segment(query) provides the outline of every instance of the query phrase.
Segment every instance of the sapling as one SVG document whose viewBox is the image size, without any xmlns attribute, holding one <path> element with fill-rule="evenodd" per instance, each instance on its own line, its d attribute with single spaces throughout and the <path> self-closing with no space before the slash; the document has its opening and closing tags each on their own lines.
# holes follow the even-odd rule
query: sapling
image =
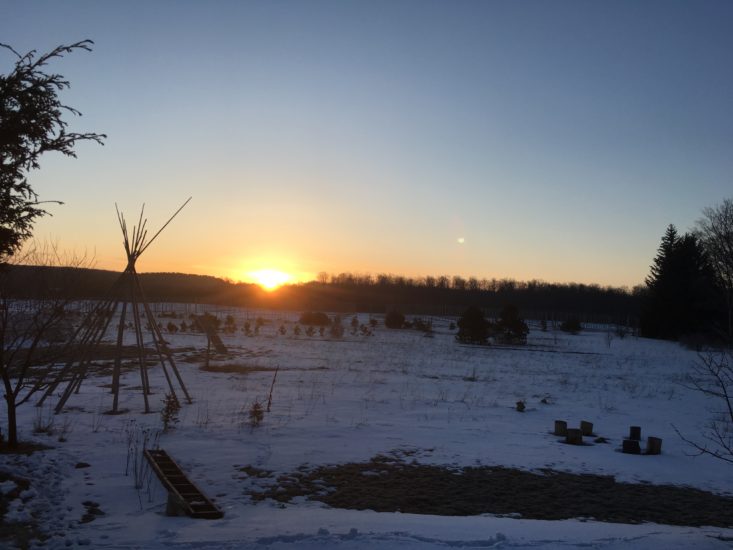
<svg viewBox="0 0 733 550">
<path fill-rule="evenodd" d="M 179 401 L 173 393 L 166 393 L 163 403 L 164 405 L 161 411 L 161 418 L 163 425 L 163 432 L 166 433 L 176 425 L 179 421 L 178 414 L 181 407 Z"/>
<path fill-rule="evenodd" d="M 264 418 L 264 411 L 261 403 L 256 399 L 251 406 L 248 412 L 249 423 L 251 428 L 254 429 L 260 425 Z"/>
</svg>

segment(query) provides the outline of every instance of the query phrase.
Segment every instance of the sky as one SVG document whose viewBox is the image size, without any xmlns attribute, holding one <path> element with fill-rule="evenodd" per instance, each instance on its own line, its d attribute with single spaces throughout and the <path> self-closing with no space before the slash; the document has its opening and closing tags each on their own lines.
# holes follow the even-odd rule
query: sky
<svg viewBox="0 0 733 550">
<path fill-rule="evenodd" d="M 389 273 L 411 276 L 440 275 L 632 286 L 643 282 L 668 223 L 687 231 L 706 208 L 733 196 L 733 3 L 724 1 L 379 1 L 54 2 L 1 0 L 0 41 L 24 53 L 91 38 L 93 52 L 78 51 L 48 66 L 71 81 L 61 100 L 84 114 L 69 120 L 71 130 L 107 133 L 106 145 L 79 143 L 77 160 L 49 153 L 29 179 L 42 199 L 64 201 L 36 225 L 35 237 L 93 257 L 97 268 L 122 270 L 125 259 L 115 212 L 115 202 L 132 224 L 144 202 L 150 228 L 158 228 L 191 195 L 192 200 L 137 263 L 139 271 L 171 271 L 252 280 L 252 272 L 268 268 L 289 273 L 294 281 L 312 279 L 318 272 Z M 13 55 L 0 51 L 0 74 L 12 69 Z"/>
</svg>

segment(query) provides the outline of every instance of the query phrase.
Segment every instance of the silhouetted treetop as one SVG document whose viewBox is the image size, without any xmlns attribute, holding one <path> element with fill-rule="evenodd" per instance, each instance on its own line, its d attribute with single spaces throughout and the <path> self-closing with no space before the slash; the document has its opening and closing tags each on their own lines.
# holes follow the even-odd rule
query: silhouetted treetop
<svg viewBox="0 0 733 550">
<path fill-rule="evenodd" d="M 29 171 L 39 168 L 39 158 L 46 152 L 55 151 L 71 157 L 76 157 L 74 149 L 77 141 L 91 140 L 101 144 L 106 136 L 102 134 L 68 132 L 64 115 L 82 115 L 79 111 L 61 102 L 57 94 L 71 85 L 59 74 L 43 72 L 48 63 L 76 50 L 91 51 L 92 41 L 86 40 L 66 46 L 62 45 L 40 56 L 34 49 L 24 54 L 19 53 L 9 45 L 0 43 L 0 49 L 10 52 L 16 59 L 12 70 L 7 74 L 0 74 L 0 261 L 15 253 L 26 239 L 30 237 L 35 220 L 47 214 L 27 178 Z"/>
</svg>

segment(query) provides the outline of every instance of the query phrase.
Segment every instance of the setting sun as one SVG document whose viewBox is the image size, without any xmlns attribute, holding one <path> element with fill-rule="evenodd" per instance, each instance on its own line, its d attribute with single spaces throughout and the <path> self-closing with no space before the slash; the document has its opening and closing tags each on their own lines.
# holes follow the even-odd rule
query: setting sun
<svg viewBox="0 0 733 550">
<path fill-rule="evenodd" d="M 280 286 L 291 280 L 291 276 L 288 274 L 281 271 L 268 269 L 264 269 L 248 273 L 252 280 L 266 290 L 271 291 L 276 289 Z"/>
</svg>

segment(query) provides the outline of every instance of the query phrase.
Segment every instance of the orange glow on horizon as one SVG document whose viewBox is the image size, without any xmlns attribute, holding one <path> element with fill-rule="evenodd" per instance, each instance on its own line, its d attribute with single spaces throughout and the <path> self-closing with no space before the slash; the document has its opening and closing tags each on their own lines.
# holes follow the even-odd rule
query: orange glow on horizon
<svg viewBox="0 0 733 550">
<path fill-rule="evenodd" d="M 248 278 L 260 286 L 265 290 L 269 292 L 273 291 L 292 280 L 292 276 L 282 271 L 270 269 L 264 269 L 248 273 Z"/>
</svg>

